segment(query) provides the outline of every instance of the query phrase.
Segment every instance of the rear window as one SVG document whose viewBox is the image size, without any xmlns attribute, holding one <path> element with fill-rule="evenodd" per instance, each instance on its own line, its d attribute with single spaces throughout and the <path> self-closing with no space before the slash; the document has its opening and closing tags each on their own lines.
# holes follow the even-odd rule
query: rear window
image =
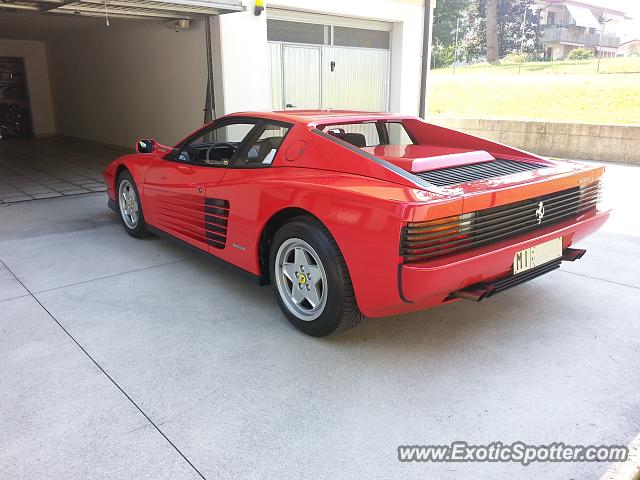
<svg viewBox="0 0 640 480">
<path fill-rule="evenodd" d="M 326 125 L 320 128 L 326 133 L 349 143 L 359 148 L 368 147 L 375 147 L 381 145 L 406 145 L 415 143 L 409 133 L 401 122 L 381 121 L 370 122 L 346 124 L 338 124 Z"/>
</svg>

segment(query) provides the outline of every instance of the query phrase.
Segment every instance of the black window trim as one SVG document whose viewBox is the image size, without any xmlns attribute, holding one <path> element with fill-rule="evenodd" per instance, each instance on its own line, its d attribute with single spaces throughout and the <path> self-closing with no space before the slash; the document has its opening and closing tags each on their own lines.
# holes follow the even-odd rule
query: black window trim
<svg viewBox="0 0 640 480">
<path fill-rule="evenodd" d="M 168 161 L 189 165 L 210 168 L 228 168 L 232 166 L 239 152 L 248 140 L 265 119 L 257 117 L 232 116 L 234 117 L 224 117 L 217 119 L 210 123 L 202 127 L 174 147 L 170 152 L 162 158 Z M 222 164 L 218 165 L 213 164 L 209 165 L 183 161 L 178 159 L 180 152 L 193 140 L 203 135 L 207 132 L 223 127 L 234 124 L 255 124 L 241 142 L 227 165 Z"/>
<path fill-rule="evenodd" d="M 282 127 L 288 129 L 284 136 L 281 144 L 276 150 L 275 157 L 285 143 L 287 137 L 295 125 L 288 122 L 263 118 L 260 123 L 256 124 L 256 128 L 251 131 L 236 151 L 227 168 L 242 169 L 251 169 L 270 168 L 273 163 L 267 164 L 246 164 L 242 165 L 237 163 L 240 156 L 248 152 L 248 151 L 263 133 L 267 125 L 273 125 Z"/>
</svg>

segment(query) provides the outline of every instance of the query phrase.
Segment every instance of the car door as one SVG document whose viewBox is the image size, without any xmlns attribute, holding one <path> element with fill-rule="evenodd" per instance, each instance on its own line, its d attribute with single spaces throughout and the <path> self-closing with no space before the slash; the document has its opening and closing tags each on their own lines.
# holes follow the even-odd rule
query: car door
<svg viewBox="0 0 640 480">
<path fill-rule="evenodd" d="M 150 165 L 144 181 L 145 215 L 148 223 L 161 230 L 208 252 L 210 245 L 220 245 L 224 239 L 221 234 L 226 225 L 225 215 L 219 215 L 226 203 L 206 197 L 207 189 L 221 181 L 234 155 L 241 147 L 245 139 L 256 126 L 257 121 L 249 119 L 224 119 L 200 130 L 183 142 L 171 153 L 163 158 L 158 158 Z M 210 216 L 209 210 L 215 211 Z"/>
<path fill-rule="evenodd" d="M 291 127 L 289 123 L 265 120 L 249 135 L 243 145 L 238 151 L 221 182 L 206 186 L 206 197 L 209 229 L 215 228 L 208 235 L 218 234 L 224 237 L 224 244 L 209 243 L 210 252 L 244 269 L 256 273 L 257 239 L 260 234 L 260 226 L 264 216 L 271 214 L 264 210 L 269 204 L 268 199 L 264 198 L 262 184 L 275 182 L 282 174 L 282 169 L 270 168 L 272 163 L 284 150 L 282 146 Z M 221 226 L 223 230 L 218 231 Z"/>
</svg>

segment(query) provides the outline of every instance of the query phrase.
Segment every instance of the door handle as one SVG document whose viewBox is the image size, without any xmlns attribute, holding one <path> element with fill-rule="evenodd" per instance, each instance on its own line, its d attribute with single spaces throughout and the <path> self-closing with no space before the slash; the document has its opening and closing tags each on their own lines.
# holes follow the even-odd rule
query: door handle
<svg viewBox="0 0 640 480">
<path fill-rule="evenodd" d="M 194 170 L 193 168 L 188 166 L 179 165 L 176 167 L 178 171 L 185 173 L 190 174 L 194 172 Z"/>
<path fill-rule="evenodd" d="M 289 103 L 288 102 L 285 106 L 285 108 L 295 108 L 295 105 L 293 105 Z"/>
</svg>

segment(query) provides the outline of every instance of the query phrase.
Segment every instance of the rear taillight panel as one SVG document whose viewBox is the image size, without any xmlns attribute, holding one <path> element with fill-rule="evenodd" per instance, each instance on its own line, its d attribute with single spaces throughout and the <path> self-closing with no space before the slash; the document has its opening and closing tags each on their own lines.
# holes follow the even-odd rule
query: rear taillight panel
<svg viewBox="0 0 640 480">
<path fill-rule="evenodd" d="M 518 202 L 475 212 L 451 216 L 423 222 L 409 222 L 402 228 L 400 247 L 400 255 L 405 262 L 416 262 L 456 253 L 512 237 L 555 223 L 579 216 L 595 209 L 600 199 L 600 180 L 589 184 Z"/>
</svg>

